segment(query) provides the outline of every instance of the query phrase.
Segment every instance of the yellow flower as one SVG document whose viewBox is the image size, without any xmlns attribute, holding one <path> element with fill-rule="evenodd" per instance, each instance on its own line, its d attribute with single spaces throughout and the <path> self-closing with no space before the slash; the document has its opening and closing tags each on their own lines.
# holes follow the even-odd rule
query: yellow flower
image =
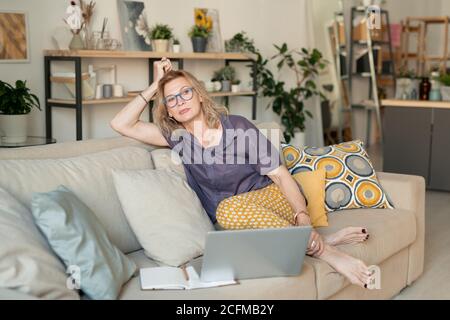
<svg viewBox="0 0 450 320">
<path fill-rule="evenodd" d="M 206 17 L 204 11 L 201 9 L 195 9 L 195 23 L 198 27 L 205 26 L 206 22 Z"/>
</svg>

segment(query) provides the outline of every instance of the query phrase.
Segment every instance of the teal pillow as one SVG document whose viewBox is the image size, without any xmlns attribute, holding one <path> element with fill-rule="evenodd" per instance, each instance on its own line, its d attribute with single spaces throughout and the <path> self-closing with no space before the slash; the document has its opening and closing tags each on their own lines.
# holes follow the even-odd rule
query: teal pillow
<svg viewBox="0 0 450 320">
<path fill-rule="evenodd" d="M 90 299 L 116 299 L 124 283 L 128 281 L 136 272 L 136 265 L 111 243 L 104 229 L 92 211 L 66 187 L 60 185 L 56 190 L 46 193 L 34 193 L 31 202 L 32 212 L 36 225 L 46 237 L 51 247 L 68 269 L 78 273 L 72 277 L 78 280 L 80 288 Z"/>
</svg>

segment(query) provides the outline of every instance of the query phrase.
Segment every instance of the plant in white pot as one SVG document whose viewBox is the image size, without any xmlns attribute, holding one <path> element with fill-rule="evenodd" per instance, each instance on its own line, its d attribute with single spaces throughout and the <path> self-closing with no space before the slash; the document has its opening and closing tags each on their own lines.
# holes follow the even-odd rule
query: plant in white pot
<svg viewBox="0 0 450 320">
<path fill-rule="evenodd" d="M 222 91 L 227 92 L 231 91 L 231 82 L 236 79 L 235 78 L 235 73 L 236 75 L 235 69 L 231 66 L 226 66 L 214 72 L 214 74 L 213 78 L 218 81 L 221 81 L 222 87 Z"/>
<path fill-rule="evenodd" d="M 26 81 L 17 80 L 14 87 L 7 83 L 0 80 L 0 131 L 3 135 L 1 140 L 6 143 L 20 143 L 26 141 L 27 137 L 27 123 L 28 115 L 34 107 L 41 109 L 39 100 L 36 95 L 30 93 L 30 89 L 26 87 Z"/>
<path fill-rule="evenodd" d="M 148 37 L 151 38 L 153 51 L 160 52 L 168 52 L 169 50 L 169 43 L 173 36 L 172 34 L 172 30 L 168 25 L 164 24 L 156 24 L 155 26 L 151 28 Z"/>
<path fill-rule="evenodd" d="M 439 79 L 441 83 L 442 84 L 440 89 L 441 91 L 442 100 L 446 101 L 450 101 L 450 74 L 442 74 Z"/>
<path fill-rule="evenodd" d="M 180 53 L 181 51 L 181 46 L 180 41 L 176 38 L 174 38 L 172 47 L 172 51 L 175 53 Z"/>
<path fill-rule="evenodd" d="M 238 79 L 234 79 L 233 81 L 232 79 L 231 86 L 231 92 L 236 93 L 240 91 L 240 84 L 242 82 Z"/>
</svg>

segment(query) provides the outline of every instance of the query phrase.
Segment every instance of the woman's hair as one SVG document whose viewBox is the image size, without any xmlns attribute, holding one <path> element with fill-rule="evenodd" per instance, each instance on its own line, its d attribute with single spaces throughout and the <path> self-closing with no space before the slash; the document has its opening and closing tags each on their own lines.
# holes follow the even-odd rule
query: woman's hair
<svg viewBox="0 0 450 320">
<path fill-rule="evenodd" d="M 184 128 L 181 123 L 170 117 L 167 108 L 163 103 L 164 95 L 164 87 L 169 82 L 180 77 L 184 77 L 191 85 L 196 93 L 202 98 L 201 107 L 205 117 L 207 124 L 209 128 L 216 128 L 220 122 L 220 115 L 229 113 L 226 107 L 218 105 L 208 94 L 202 85 L 193 75 L 186 71 L 182 70 L 171 70 L 165 74 L 159 82 L 157 96 L 157 105 L 153 111 L 153 115 L 155 122 L 166 136 L 170 136 L 173 131 L 179 128 Z"/>
</svg>

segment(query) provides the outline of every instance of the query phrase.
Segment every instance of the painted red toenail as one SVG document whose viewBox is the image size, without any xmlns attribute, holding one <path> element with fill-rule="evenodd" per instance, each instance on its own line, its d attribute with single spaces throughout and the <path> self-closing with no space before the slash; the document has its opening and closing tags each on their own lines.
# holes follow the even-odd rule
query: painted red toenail
<svg viewBox="0 0 450 320">
<path fill-rule="evenodd" d="M 367 235 L 366 238 L 366 240 L 369 239 L 369 235 Z"/>
<path fill-rule="evenodd" d="M 362 231 L 364 234 L 367 233 L 366 229 L 362 229 Z"/>
<path fill-rule="evenodd" d="M 365 288 L 367 289 L 367 284 L 365 284 L 364 287 Z"/>
</svg>

